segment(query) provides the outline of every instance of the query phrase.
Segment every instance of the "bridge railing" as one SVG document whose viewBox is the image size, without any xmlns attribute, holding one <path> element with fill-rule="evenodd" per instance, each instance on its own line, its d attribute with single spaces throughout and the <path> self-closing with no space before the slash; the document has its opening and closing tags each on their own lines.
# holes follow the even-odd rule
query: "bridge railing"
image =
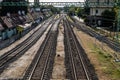
<svg viewBox="0 0 120 80">
<path fill-rule="evenodd" d="M 24 2 L 0 2 L 0 6 L 28 6 L 29 4 L 30 3 Z"/>
<path fill-rule="evenodd" d="M 116 4 L 113 2 L 108 2 L 110 3 L 104 2 L 98 2 L 100 3 L 96 2 L 89 2 L 88 5 L 90 7 L 94 7 L 98 6 L 105 7 L 112 7 Z"/>
<path fill-rule="evenodd" d="M 84 2 L 41 2 L 37 3 L 37 4 L 42 5 L 53 5 L 60 6 L 58 5 L 62 6 L 60 5 L 66 6 L 67 5 L 68 6 L 73 5 L 81 7 L 84 7 L 86 5 L 90 7 L 102 6 L 105 7 L 106 6 L 107 7 L 111 7 L 115 5 L 115 3 L 113 2 L 108 3 L 106 2 L 98 2 L 100 3 L 96 2 L 88 2 L 87 4 Z M 31 6 L 35 5 L 35 3 L 33 2 L 0 2 L 0 6 Z"/>
</svg>

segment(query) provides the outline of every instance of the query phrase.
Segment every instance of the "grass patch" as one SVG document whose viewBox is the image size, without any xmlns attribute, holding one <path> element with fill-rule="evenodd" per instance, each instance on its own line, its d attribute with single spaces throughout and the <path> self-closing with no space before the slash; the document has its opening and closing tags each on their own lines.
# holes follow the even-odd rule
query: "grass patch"
<svg viewBox="0 0 120 80">
<path fill-rule="evenodd" d="M 113 76 L 112 74 L 113 79 L 117 79 L 115 78 L 120 79 L 120 71 L 116 69 L 114 70 L 113 71 Z"/>
<path fill-rule="evenodd" d="M 69 17 L 71 16 L 67 16 L 67 19 L 72 22 L 75 22 Z"/>
<path fill-rule="evenodd" d="M 103 51 L 96 46 L 97 47 L 93 46 L 92 49 L 95 53 L 93 54 L 97 55 L 97 58 L 99 62 L 100 66 L 98 67 L 101 67 L 102 73 L 106 75 L 104 76 L 107 76 L 109 79 L 114 80 L 120 80 L 120 70 L 119 72 L 118 68 L 115 67 L 111 61 L 115 60 L 114 59 L 108 52 Z M 119 64 L 118 67 L 120 64 L 120 63 L 117 64 Z"/>
</svg>

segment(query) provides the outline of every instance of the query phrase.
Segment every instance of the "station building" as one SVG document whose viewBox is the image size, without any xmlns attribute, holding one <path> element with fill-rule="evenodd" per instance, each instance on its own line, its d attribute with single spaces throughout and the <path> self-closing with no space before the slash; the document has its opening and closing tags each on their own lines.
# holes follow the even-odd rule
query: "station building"
<svg viewBox="0 0 120 80">
<path fill-rule="evenodd" d="M 106 10 L 112 10 L 112 9 L 114 5 L 112 4 L 114 4 L 114 0 L 86 0 L 87 5 L 89 5 L 90 10 L 88 18 L 89 19 L 89 23 L 88 24 L 92 25 L 90 26 L 101 26 L 102 21 L 102 17 L 101 16 L 102 12 L 104 12 Z M 98 25 L 96 25 L 96 24 L 97 24 Z"/>
</svg>

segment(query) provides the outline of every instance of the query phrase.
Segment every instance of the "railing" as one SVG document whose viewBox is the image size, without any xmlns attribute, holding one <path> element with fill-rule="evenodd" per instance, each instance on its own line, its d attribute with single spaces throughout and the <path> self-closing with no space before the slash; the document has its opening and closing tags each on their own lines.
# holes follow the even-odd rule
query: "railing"
<svg viewBox="0 0 120 80">
<path fill-rule="evenodd" d="M 0 2 L 0 6 L 27 6 L 30 5 L 26 2 Z"/>
<path fill-rule="evenodd" d="M 112 7 L 116 4 L 113 2 L 108 3 L 106 2 L 98 2 L 100 3 L 96 2 L 89 2 L 88 5 L 90 7 L 98 7 L 96 6 L 101 7 Z"/>
<path fill-rule="evenodd" d="M 105 2 L 98 2 L 100 3 L 96 2 L 87 2 L 89 3 L 81 2 L 38 2 L 40 3 L 34 2 L 0 2 L 0 6 L 33 6 L 37 4 L 38 5 L 47 5 L 60 6 L 68 6 L 73 5 L 81 7 L 84 7 L 86 5 L 89 7 L 102 6 L 106 6 L 110 7 L 116 5 L 116 3 L 112 2 L 109 3 Z"/>
</svg>

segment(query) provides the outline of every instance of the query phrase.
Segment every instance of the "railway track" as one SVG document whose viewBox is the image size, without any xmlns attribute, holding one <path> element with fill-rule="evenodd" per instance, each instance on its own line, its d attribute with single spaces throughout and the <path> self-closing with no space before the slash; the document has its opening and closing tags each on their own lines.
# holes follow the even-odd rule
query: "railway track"
<svg viewBox="0 0 120 80">
<path fill-rule="evenodd" d="M 47 28 L 47 26 L 49 26 L 53 20 L 54 19 L 50 19 L 49 21 L 48 19 L 46 24 L 41 25 L 41 27 L 37 30 L 34 32 L 36 33 L 34 33 L 24 41 L 20 44 L 16 46 L 16 47 L 9 51 L 5 53 L 3 54 L 5 55 L 0 56 L 0 73 L 2 73 L 5 68 L 9 66 L 9 64 L 16 60 L 24 54 L 29 48 L 33 46 L 42 35 L 45 31 Z M 45 26 L 43 27 L 42 28 L 43 25 Z"/>
<path fill-rule="evenodd" d="M 24 77 L 23 78 L 23 79 L 28 80 L 49 80 L 51 76 L 52 72 L 53 65 L 54 61 L 54 59 L 56 52 L 56 46 L 57 40 L 58 30 L 57 25 L 58 25 L 60 20 L 57 20 L 54 24 L 53 22 L 51 29 L 48 33 L 42 45 L 39 49 L 35 57 L 30 66 L 26 72 Z"/>
<path fill-rule="evenodd" d="M 104 36 L 99 33 L 96 32 L 88 28 L 84 23 L 80 23 L 79 21 L 75 20 L 74 19 L 75 23 L 70 23 L 75 26 L 80 30 L 91 36 L 96 38 L 98 40 L 105 43 L 114 50 L 118 52 L 120 52 L 120 46 L 119 48 L 120 45 L 120 44 L 119 44 L 116 42 L 112 40 L 111 40 Z"/>
<path fill-rule="evenodd" d="M 65 43 L 64 41 L 65 47 L 65 54 L 66 52 L 65 56 L 66 56 L 65 60 L 67 75 L 66 74 L 67 79 L 74 80 L 98 80 L 96 76 L 95 71 L 93 67 L 90 63 L 88 58 L 87 57 L 85 52 L 81 45 L 79 43 L 71 27 L 71 26 L 67 20 L 66 18 L 64 21 L 65 32 L 64 30 L 65 35 L 64 37 L 65 41 L 64 39 Z"/>
</svg>

